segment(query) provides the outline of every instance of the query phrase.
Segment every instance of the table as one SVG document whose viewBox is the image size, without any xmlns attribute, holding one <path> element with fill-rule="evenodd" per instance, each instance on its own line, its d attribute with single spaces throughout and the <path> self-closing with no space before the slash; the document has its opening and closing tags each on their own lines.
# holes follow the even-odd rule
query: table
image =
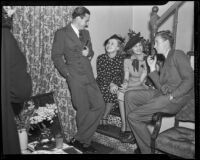
<svg viewBox="0 0 200 160">
<path fill-rule="evenodd" d="M 43 148 L 45 149 L 38 150 L 35 150 L 36 145 L 40 142 L 37 141 L 35 141 L 30 143 L 29 142 L 27 150 L 25 152 L 24 150 L 22 154 L 83 154 L 82 152 L 74 147 L 69 145 L 65 143 L 63 143 L 63 147 L 60 149 L 56 148 L 56 146 L 51 149 L 46 149 L 45 148 L 45 144 Z M 48 139 L 44 139 L 45 140 L 42 140 L 43 143 L 48 142 Z"/>
</svg>

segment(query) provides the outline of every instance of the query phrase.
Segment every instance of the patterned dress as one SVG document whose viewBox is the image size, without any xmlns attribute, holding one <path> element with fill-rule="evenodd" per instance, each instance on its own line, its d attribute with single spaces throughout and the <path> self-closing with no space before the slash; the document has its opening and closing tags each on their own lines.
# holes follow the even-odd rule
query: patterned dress
<svg viewBox="0 0 200 160">
<path fill-rule="evenodd" d="M 116 103 L 117 101 L 117 94 L 112 94 L 110 91 L 110 84 L 111 82 L 115 84 L 119 87 L 122 84 L 124 72 L 123 69 L 123 64 L 124 56 L 122 55 L 116 55 L 115 57 L 111 58 L 106 54 L 101 54 L 103 55 L 98 56 L 97 61 L 97 76 L 96 80 L 99 87 L 103 96 L 105 103 Z"/>
</svg>

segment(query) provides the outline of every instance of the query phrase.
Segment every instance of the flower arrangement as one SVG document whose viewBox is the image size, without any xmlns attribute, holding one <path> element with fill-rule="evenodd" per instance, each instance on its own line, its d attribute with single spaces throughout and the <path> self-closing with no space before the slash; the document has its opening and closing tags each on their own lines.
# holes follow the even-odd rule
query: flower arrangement
<svg viewBox="0 0 200 160">
<path fill-rule="evenodd" d="M 54 133 L 57 133 L 54 131 L 56 126 L 55 127 L 54 119 L 56 122 L 56 118 L 55 120 L 54 117 L 57 117 L 58 110 L 56 105 L 55 103 L 53 104 L 47 104 L 44 106 L 39 107 L 34 113 L 30 119 L 31 129 L 34 130 L 34 128 L 39 129 L 39 134 L 36 140 L 39 142 L 36 148 L 39 149 L 43 148 L 43 144 L 44 145 L 42 140 L 44 139 L 48 139 L 50 143 L 53 137 Z M 59 129 L 57 128 L 56 128 L 57 131 Z M 32 135 L 31 133 L 28 134 Z M 50 124 L 52 124 L 53 122 L 53 125 Z M 49 126 L 50 125 L 50 128 Z"/>
<path fill-rule="evenodd" d="M 31 123 L 30 125 L 30 118 L 34 115 L 35 111 L 35 106 L 33 102 L 31 101 L 27 101 L 29 102 L 24 103 L 23 109 L 18 116 L 15 117 L 15 121 L 17 125 L 17 129 L 19 130 L 26 129 L 28 131 L 30 127 Z"/>
<path fill-rule="evenodd" d="M 57 111 L 57 106 L 54 104 L 47 104 L 43 107 L 40 107 L 35 111 L 33 115 L 30 119 L 30 124 L 37 124 L 45 120 L 50 121 L 50 123 L 53 123 L 53 119 L 56 115 L 57 117 L 58 109 Z"/>
</svg>

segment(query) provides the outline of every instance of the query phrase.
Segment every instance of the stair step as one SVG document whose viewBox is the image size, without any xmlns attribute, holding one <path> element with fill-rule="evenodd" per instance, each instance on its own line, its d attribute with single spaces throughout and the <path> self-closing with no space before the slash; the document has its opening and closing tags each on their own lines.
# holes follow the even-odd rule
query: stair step
<svg viewBox="0 0 200 160">
<path fill-rule="evenodd" d="M 114 105 L 116 106 L 113 106 L 112 111 L 111 109 L 110 114 L 116 116 L 120 117 L 120 113 L 118 105 Z"/>
<path fill-rule="evenodd" d="M 104 127 L 103 125 L 99 125 L 96 131 L 97 132 L 110 137 L 114 138 L 119 140 L 120 138 L 119 133 L 120 135 L 120 127 L 115 126 L 111 125 L 107 124 L 109 125 L 107 125 Z M 133 142 L 132 144 L 134 144 Z"/>
<path fill-rule="evenodd" d="M 99 125 L 94 135 L 93 139 L 97 142 L 104 145 L 115 149 L 115 150 L 123 152 L 125 154 L 134 154 L 134 152 L 137 147 L 138 146 L 134 143 L 120 143 L 122 142 L 118 139 L 121 137 L 119 137 L 121 125 L 121 117 L 118 105 L 114 105 L 109 115 L 108 116 L 108 125 L 106 125 L 106 127 L 101 126 L 103 125 Z"/>
<path fill-rule="evenodd" d="M 136 148 L 137 150 L 137 145 L 135 144 L 125 143 L 121 143 L 119 140 L 112 137 L 101 134 L 102 133 L 95 132 L 94 136 L 93 137 L 93 141 L 94 141 L 103 145 L 107 146 L 116 150 L 117 151 L 124 152 L 121 154 L 134 154 L 135 150 Z"/>
</svg>

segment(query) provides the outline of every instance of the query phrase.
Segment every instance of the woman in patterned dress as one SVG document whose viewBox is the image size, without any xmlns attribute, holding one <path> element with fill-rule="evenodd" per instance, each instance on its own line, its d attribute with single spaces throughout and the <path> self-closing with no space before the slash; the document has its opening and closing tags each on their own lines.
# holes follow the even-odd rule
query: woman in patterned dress
<svg viewBox="0 0 200 160">
<path fill-rule="evenodd" d="M 99 55 L 97 59 L 97 76 L 96 80 L 99 87 L 103 96 L 106 106 L 105 112 L 104 112 L 102 120 L 101 119 L 100 124 L 105 125 L 107 124 L 107 117 L 113 105 L 117 102 L 118 102 L 117 98 L 117 94 L 118 88 L 122 83 L 123 79 L 123 61 L 124 59 L 122 53 L 122 46 L 124 39 L 119 36 L 115 34 L 109 38 L 104 42 L 104 45 L 106 53 L 104 54 Z"/>
<path fill-rule="evenodd" d="M 145 79 L 147 75 L 147 69 L 145 59 L 146 56 L 145 55 L 143 52 L 142 39 L 144 38 L 140 37 L 140 33 L 138 33 L 129 40 L 124 48 L 125 52 L 129 52 L 131 54 L 130 58 L 124 60 L 124 81 L 123 83 L 119 89 L 118 93 L 119 107 L 121 116 L 122 124 L 121 128 L 121 132 L 120 136 L 122 136 L 125 134 L 126 126 L 124 106 L 124 93 L 129 90 L 145 89 L 149 88 L 144 84 Z"/>
</svg>

